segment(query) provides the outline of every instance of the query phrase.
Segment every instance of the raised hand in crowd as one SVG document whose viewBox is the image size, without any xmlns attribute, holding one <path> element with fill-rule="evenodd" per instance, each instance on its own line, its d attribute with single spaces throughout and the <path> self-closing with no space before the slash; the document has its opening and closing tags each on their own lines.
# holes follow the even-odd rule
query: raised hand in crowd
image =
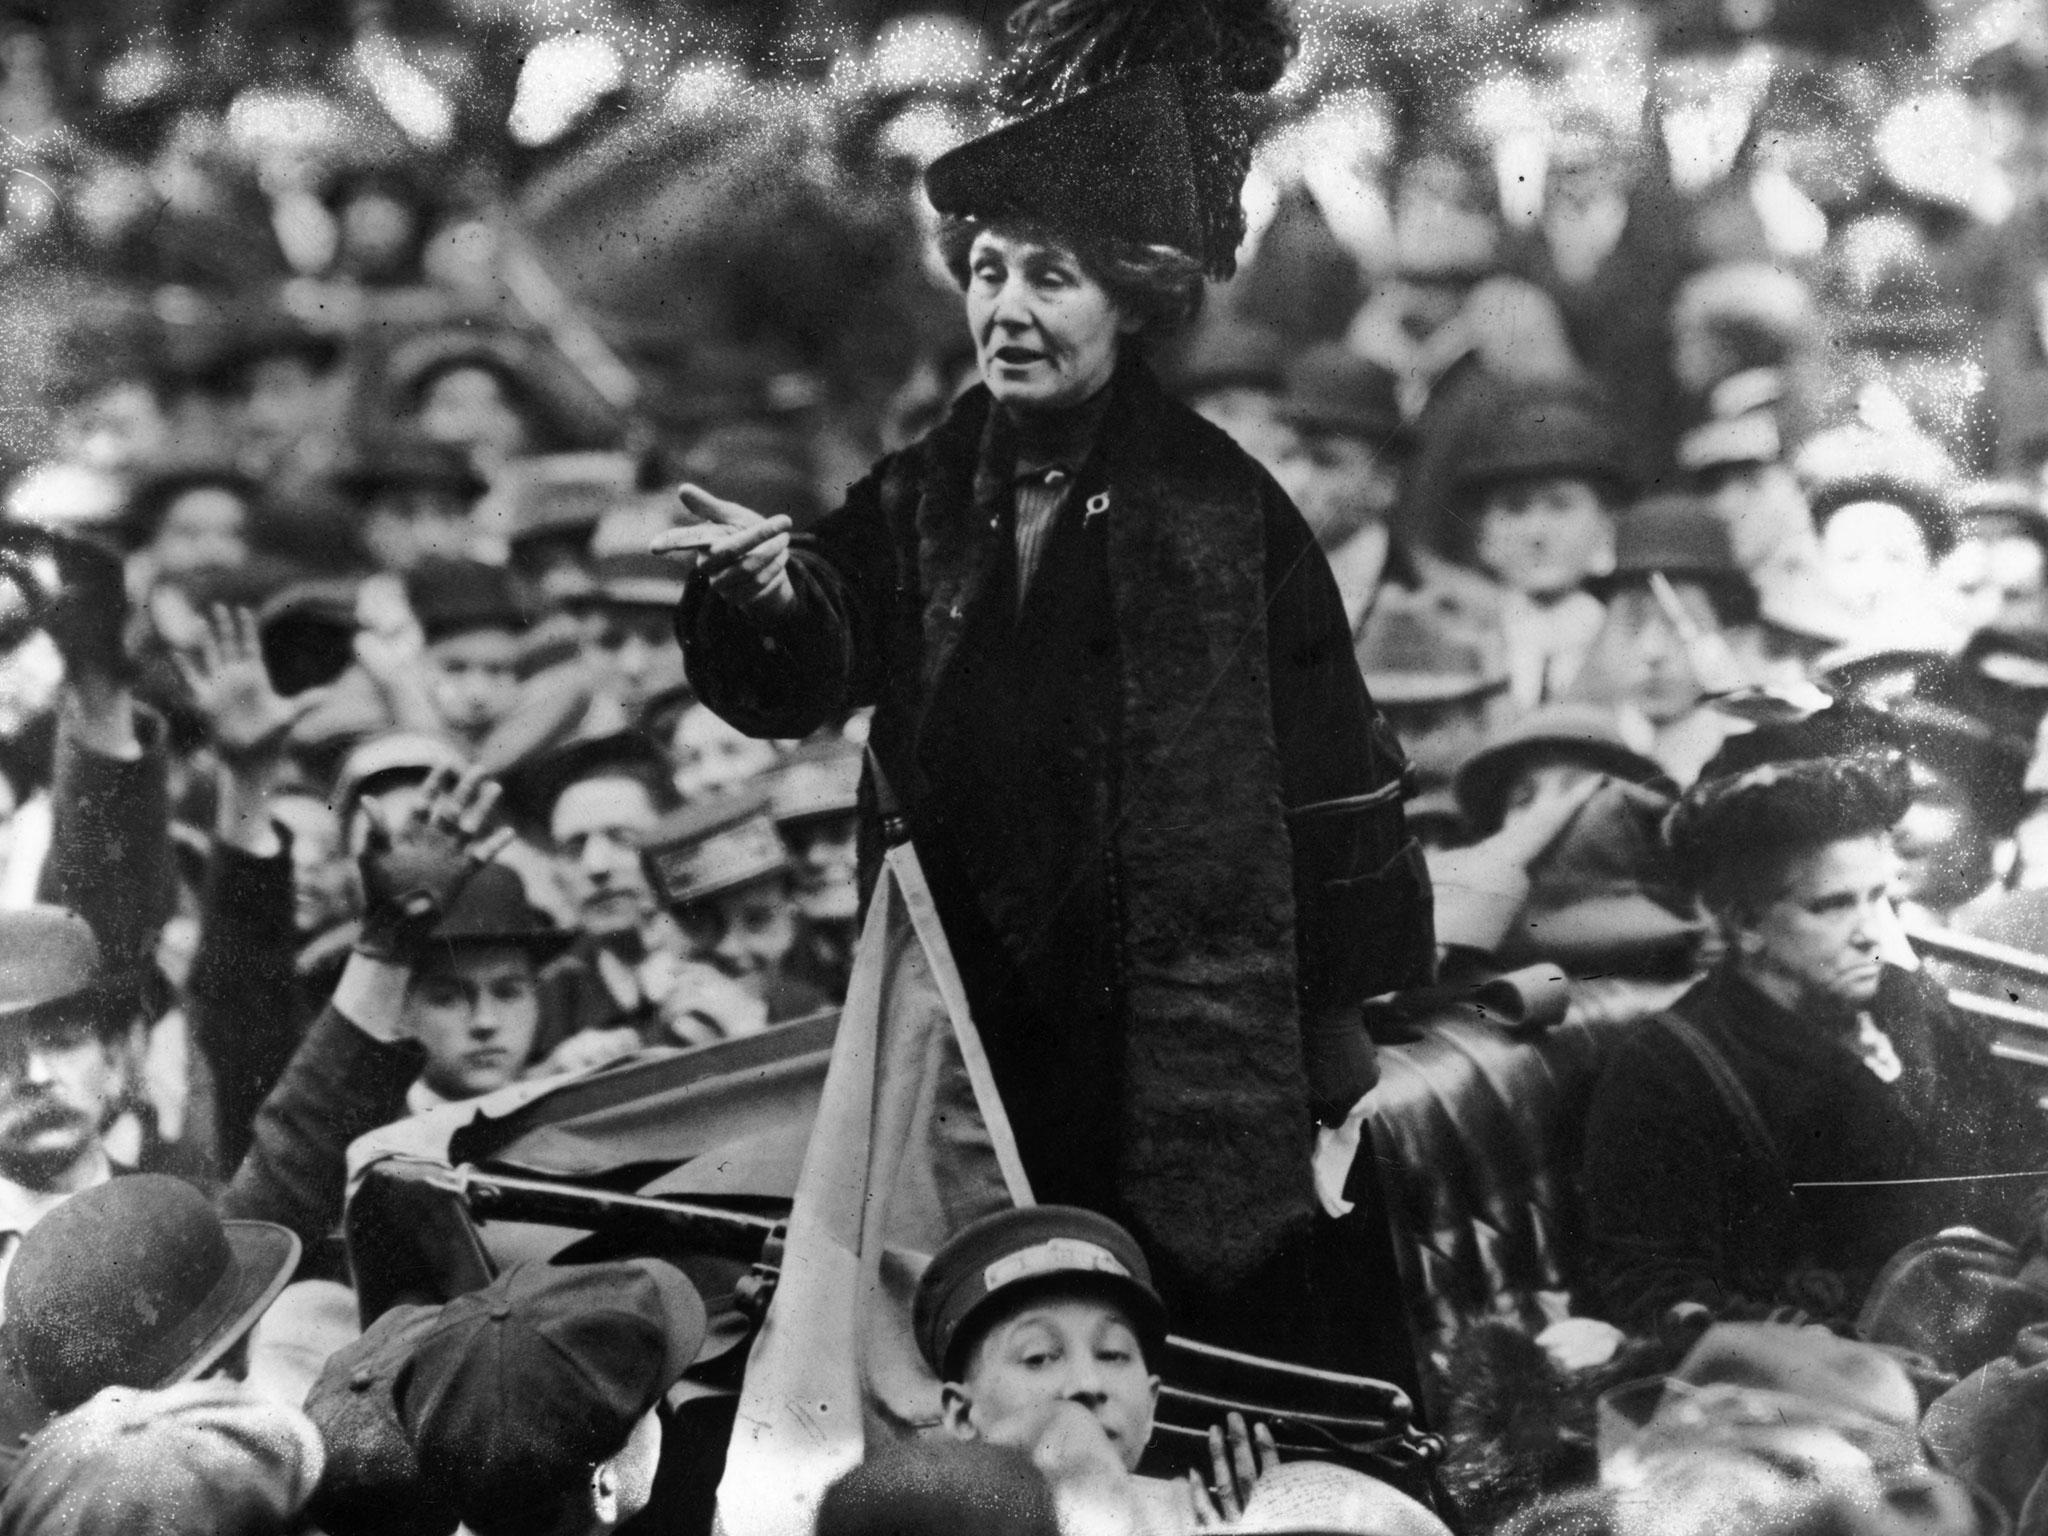
<svg viewBox="0 0 2048 1536">
<path fill-rule="evenodd" d="M 512 842 L 511 828 L 487 829 L 502 788 L 475 768 L 459 773 L 445 766 L 432 772 L 422 785 L 423 793 L 397 816 L 385 816 L 375 805 L 366 805 L 372 829 L 360 861 L 365 903 L 364 934 L 357 951 L 378 960 L 408 961 L 471 876 Z"/>
<path fill-rule="evenodd" d="M 439 732 L 445 724 L 427 686 L 425 636 L 405 597 L 404 588 L 398 578 L 385 573 L 362 582 L 356 601 L 357 631 L 352 648 L 357 663 L 382 695 L 393 726 Z"/>
<path fill-rule="evenodd" d="M 217 834 L 255 856 L 268 857 L 278 848 L 278 836 L 268 817 L 265 798 L 292 725 L 325 700 L 327 689 L 310 689 L 288 699 L 276 692 L 264 663 L 254 615 L 248 609 L 216 607 L 206 621 L 196 654 L 173 653 L 195 706 L 205 720 L 222 769 Z"/>
<path fill-rule="evenodd" d="M 80 539 L 64 538 L 55 541 L 55 568 L 59 581 L 41 625 L 65 660 L 66 680 L 62 706 L 66 725 L 82 746 L 101 756 L 130 761 L 141 756 L 142 748 L 135 721 L 135 702 L 129 687 L 133 668 L 125 646 L 128 606 L 120 557 L 98 545 Z"/>
<path fill-rule="evenodd" d="M 787 516 L 764 517 L 736 503 L 720 499 L 688 483 L 679 490 L 682 501 L 699 522 L 661 534 L 652 545 L 654 552 L 678 555 L 697 554 L 712 591 L 738 611 L 761 618 L 776 619 L 795 609 L 796 594 L 788 574 L 791 521 Z"/>
</svg>

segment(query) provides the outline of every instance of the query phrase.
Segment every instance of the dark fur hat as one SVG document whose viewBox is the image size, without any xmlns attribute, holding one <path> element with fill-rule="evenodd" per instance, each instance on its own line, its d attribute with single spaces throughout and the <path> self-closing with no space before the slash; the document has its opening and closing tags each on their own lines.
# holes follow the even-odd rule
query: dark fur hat
<svg viewBox="0 0 2048 1536">
<path fill-rule="evenodd" d="M 939 158 L 927 175 L 927 190 L 940 212 L 968 218 L 1020 217 L 1092 237 L 1181 248 L 1215 278 L 1230 277 L 1246 227 L 1240 194 L 1250 163 L 1254 96 L 1273 88 L 1292 55 L 1297 35 L 1283 0 L 1024 0 L 1009 20 L 1015 47 L 1000 86 L 1002 105 L 1016 120 Z"/>
</svg>

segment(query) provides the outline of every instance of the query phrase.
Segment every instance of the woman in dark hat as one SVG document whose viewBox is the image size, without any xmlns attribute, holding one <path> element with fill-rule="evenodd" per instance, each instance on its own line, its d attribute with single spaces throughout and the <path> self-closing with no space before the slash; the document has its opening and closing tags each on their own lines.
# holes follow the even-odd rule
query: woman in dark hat
<svg viewBox="0 0 2048 1536">
<path fill-rule="evenodd" d="M 2000 1176 L 2039 1170 L 2047 1135 L 2019 1079 L 1989 1055 L 1988 1040 L 1953 1017 L 1938 986 L 1892 962 L 1906 953 L 1890 895 L 1898 864 L 1890 838 L 1913 793 L 1907 764 L 1894 754 L 1775 760 L 1695 786 L 1665 821 L 1665 842 L 1725 940 L 1725 959 L 1670 1009 L 1631 1034 L 1594 1093 L 1587 1123 L 1584 1166 L 1592 1275 L 1608 1317 L 1622 1325 L 1654 1328 L 1673 1305 L 1695 1304 L 1723 1317 L 1757 1316 L 1787 1305 L 1834 1323 L 1853 1319 L 1878 1269 L 1903 1244 L 1959 1222 L 2017 1237 L 2033 1181 Z"/>
<path fill-rule="evenodd" d="M 1359 1001 L 1429 976 L 1429 902 L 1400 808 L 1401 755 L 1361 683 L 1336 587 L 1306 525 L 1274 481 L 1229 438 L 1163 394 L 1143 356 L 1147 341 L 1193 313 L 1205 278 L 1233 271 L 1252 92 L 1276 82 L 1292 41 L 1286 17 L 1265 3 L 1026 5 L 1008 84 L 1022 117 L 934 162 L 927 178 L 983 375 L 926 439 L 886 459 L 794 547 L 786 526 L 687 486 L 683 498 L 715 535 L 676 615 L 691 679 L 708 705 L 753 736 L 801 738 L 855 706 L 876 705 L 863 810 L 864 875 L 875 876 L 885 795 L 900 809 L 923 860 L 1036 1195 L 1113 1214 L 1139 1234 L 1190 1326 L 1277 1352 L 1343 1357 L 1301 1313 L 1307 1285 L 1253 1284 L 1300 1257 L 1312 1226 L 1312 1111 L 1340 1121 L 1375 1077 Z"/>
<path fill-rule="evenodd" d="M 1958 543 L 1958 524 L 1947 498 L 1936 490 L 1890 475 L 1869 475 L 1844 479 L 1818 489 L 1810 506 L 1819 541 L 1820 569 L 1825 582 L 1858 626 L 1858 641 L 1864 648 L 1954 650 L 1964 641 L 1936 574 L 1938 564 Z"/>
</svg>

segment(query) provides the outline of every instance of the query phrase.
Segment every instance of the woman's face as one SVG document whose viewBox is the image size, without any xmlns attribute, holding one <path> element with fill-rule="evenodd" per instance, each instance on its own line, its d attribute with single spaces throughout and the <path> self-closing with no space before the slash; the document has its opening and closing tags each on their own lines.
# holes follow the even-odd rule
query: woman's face
<svg viewBox="0 0 2048 1536">
<path fill-rule="evenodd" d="M 1822 531 L 1820 541 L 1822 568 L 1826 581 L 1837 598 L 1854 613 L 1870 620 L 1880 617 L 1894 605 L 1929 602 L 1932 570 L 1930 552 L 1917 524 L 1904 510 L 1888 502 L 1854 502 L 1835 512 Z"/>
<path fill-rule="evenodd" d="M 1109 381 L 1121 336 L 1136 326 L 1120 314 L 1106 289 L 1085 273 L 1072 253 L 1061 248 L 986 231 L 978 235 L 969 253 L 966 312 L 982 377 L 997 401 L 1014 408 L 1043 411 L 1081 404 Z"/>
</svg>

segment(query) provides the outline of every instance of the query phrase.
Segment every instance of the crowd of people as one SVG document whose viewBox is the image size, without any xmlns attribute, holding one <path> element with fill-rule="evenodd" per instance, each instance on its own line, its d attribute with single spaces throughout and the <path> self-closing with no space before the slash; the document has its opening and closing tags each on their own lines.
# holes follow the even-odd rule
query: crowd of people
<svg viewBox="0 0 2048 1536">
<path fill-rule="evenodd" d="M 0 295 L 10 339 L 0 471 L 0 1531 L 579 1533 L 629 1524 L 653 1502 L 686 1373 L 730 1310 L 659 1258 L 510 1266 L 481 1291 L 358 1319 L 342 1229 L 350 1144 L 405 1117 L 828 1015 L 844 1003 L 883 849 L 913 845 L 1036 1205 L 964 1222 L 923 1271 L 911 1320 L 933 1407 L 927 1436 L 880 1447 L 816 1507 L 821 1536 L 993 1528 L 1409 1532 L 2028 1531 L 2043 1517 L 2043 1083 L 2048 939 L 2048 12 L 2023 0 L 1341 4 L 1032 2 L 1005 34 L 983 7 L 459 4 L 104 3 L 0 16 Z M 1366 1144 L 1378 1064 L 1438 1008 L 1505 995 L 1609 1043 L 1574 1143 L 1576 1286 L 1540 1337 L 1480 1319 L 1448 1365 L 1386 1354 L 1405 1314 Z M 1170 1331 L 1463 1403 L 1435 1512 L 1359 1473 L 1279 1459 L 1265 1426 L 1232 1419 L 1187 1487 L 1141 1478 Z M 2020 953 L 1992 982 L 1936 961 Z"/>
</svg>

